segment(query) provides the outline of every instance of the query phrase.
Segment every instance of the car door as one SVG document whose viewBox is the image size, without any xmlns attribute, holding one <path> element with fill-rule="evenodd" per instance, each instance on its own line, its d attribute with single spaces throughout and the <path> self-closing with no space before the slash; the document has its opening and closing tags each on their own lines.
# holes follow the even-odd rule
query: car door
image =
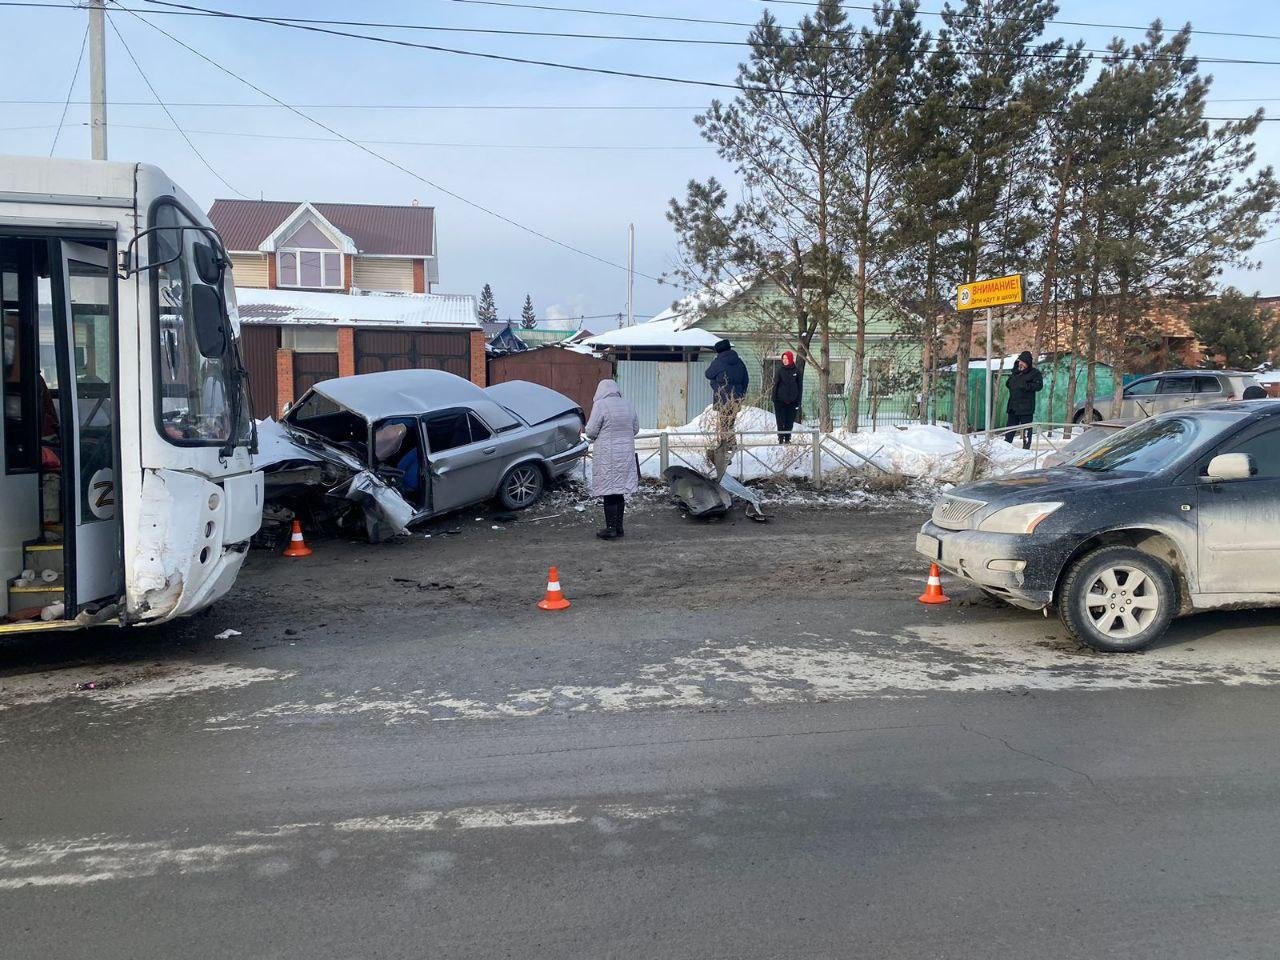
<svg viewBox="0 0 1280 960">
<path fill-rule="evenodd" d="M 1220 446 L 1198 464 L 1200 480 L 1197 491 L 1198 567 L 1198 579 L 1202 593 L 1280 593 L 1280 426 L 1269 420 L 1250 428 Z M 1209 461 L 1216 454 L 1237 452 L 1251 455 L 1256 473 L 1248 479 L 1209 481 L 1203 477 Z"/>
<path fill-rule="evenodd" d="M 1194 375 L 1172 375 L 1161 378 L 1161 383 L 1154 402 L 1155 413 L 1161 413 L 1179 409 L 1196 404 L 1195 381 Z"/>
<path fill-rule="evenodd" d="M 1160 385 L 1160 377 L 1148 377 L 1133 382 L 1126 387 L 1123 394 L 1122 417 L 1129 419 L 1142 419 L 1153 415 L 1155 411 L 1155 401 Z"/>
<path fill-rule="evenodd" d="M 467 408 L 453 408 L 434 412 L 422 418 L 424 442 L 427 450 L 431 513 L 439 514 L 486 499 L 491 495 L 496 485 L 497 456 L 498 448 L 488 430 Z"/>
<path fill-rule="evenodd" d="M 1211 374 L 1202 374 L 1194 377 L 1194 394 L 1193 402 L 1197 405 L 1219 402 L 1229 399 L 1230 395 L 1224 387 L 1227 379 Z"/>
</svg>

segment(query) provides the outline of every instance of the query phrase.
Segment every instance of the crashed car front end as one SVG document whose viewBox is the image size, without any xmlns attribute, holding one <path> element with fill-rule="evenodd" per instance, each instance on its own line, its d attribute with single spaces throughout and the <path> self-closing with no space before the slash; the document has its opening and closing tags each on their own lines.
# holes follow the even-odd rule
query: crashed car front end
<svg viewBox="0 0 1280 960">
<path fill-rule="evenodd" d="M 254 465 L 264 473 L 264 536 L 277 538 L 299 514 L 306 514 L 310 520 L 340 526 L 362 520 L 366 535 L 371 542 L 379 542 L 405 533 L 416 512 L 403 496 L 365 466 L 358 458 L 339 447 L 272 420 L 265 420 L 258 423 L 260 449 Z"/>
</svg>

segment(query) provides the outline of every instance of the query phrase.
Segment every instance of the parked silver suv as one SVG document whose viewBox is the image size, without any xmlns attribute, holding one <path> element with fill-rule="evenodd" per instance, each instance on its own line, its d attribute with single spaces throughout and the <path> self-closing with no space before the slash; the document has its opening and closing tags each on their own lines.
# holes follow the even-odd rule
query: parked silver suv
<svg viewBox="0 0 1280 960">
<path fill-rule="evenodd" d="M 1258 384 L 1255 376 L 1248 372 L 1224 370 L 1178 370 L 1158 373 L 1133 381 L 1124 390 L 1121 411 L 1116 419 L 1128 420 L 1143 419 L 1157 414 L 1190 406 L 1197 406 L 1227 400 L 1240 400 L 1247 387 Z M 1096 400 L 1092 420 L 1099 421 L 1111 413 L 1110 397 Z M 1072 422 L 1077 423 L 1085 421 L 1086 409 L 1082 403 L 1073 413 Z"/>
</svg>

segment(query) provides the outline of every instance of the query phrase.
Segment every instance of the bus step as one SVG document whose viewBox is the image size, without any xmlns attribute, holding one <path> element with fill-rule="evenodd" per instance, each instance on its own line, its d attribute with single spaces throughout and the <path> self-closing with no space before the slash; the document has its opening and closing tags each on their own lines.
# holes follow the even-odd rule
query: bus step
<svg viewBox="0 0 1280 960">
<path fill-rule="evenodd" d="M 62 576 L 64 568 L 63 543 L 43 543 L 37 542 L 24 545 L 24 569 L 34 570 L 38 575 L 47 570 L 53 570 Z"/>
<path fill-rule="evenodd" d="M 64 590 L 61 578 L 57 581 L 47 584 L 41 581 L 29 586 L 19 586 L 12 580 L 8 588 L 8 608 L 10 612 L 35 608 L 41 608 L 63 601 Z"/>
</svg>

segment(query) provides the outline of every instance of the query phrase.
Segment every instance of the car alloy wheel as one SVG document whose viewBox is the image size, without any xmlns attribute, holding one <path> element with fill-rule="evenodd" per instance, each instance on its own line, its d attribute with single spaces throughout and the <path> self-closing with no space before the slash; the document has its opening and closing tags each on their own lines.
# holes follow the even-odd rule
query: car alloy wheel
<svg viewBox="0 0 1280 960">
<path fill-rule="evenodd" d="M 1106 568 L 1095 577 L 1085 596 L 1085 606 L 1094 626 L 1100 633 L 1117 640 L 1128 640 L 1140 635 L 1150 627 L 1159 612 L 1160 598 L 1153 580 L 1140 570 L 1132 566 L 1118 565 Z"/>
<path fill-rule="evenodd" d="M 509 508 L 518 509 L 531 505 L 542 492 L 543 483 L 541 473 L 536 466 L 523 465 L 515 468 L 508 474 L 503 487 L 504 500 Z"/>
<path fill-rule="evenodd" d="M 1058 600 L 1059 611 L 1067 627 L 1078 640 L 1097 650 L 1105 652 L 1131 652 L 1145 647 L 1164 633 L 1178 608 L 1177 589 L 1173 572 L 1164 560 L 1125 545 L 1109 545 L 1092 550 L 1073 563 L 1060 585 Z"/>
</svg>

